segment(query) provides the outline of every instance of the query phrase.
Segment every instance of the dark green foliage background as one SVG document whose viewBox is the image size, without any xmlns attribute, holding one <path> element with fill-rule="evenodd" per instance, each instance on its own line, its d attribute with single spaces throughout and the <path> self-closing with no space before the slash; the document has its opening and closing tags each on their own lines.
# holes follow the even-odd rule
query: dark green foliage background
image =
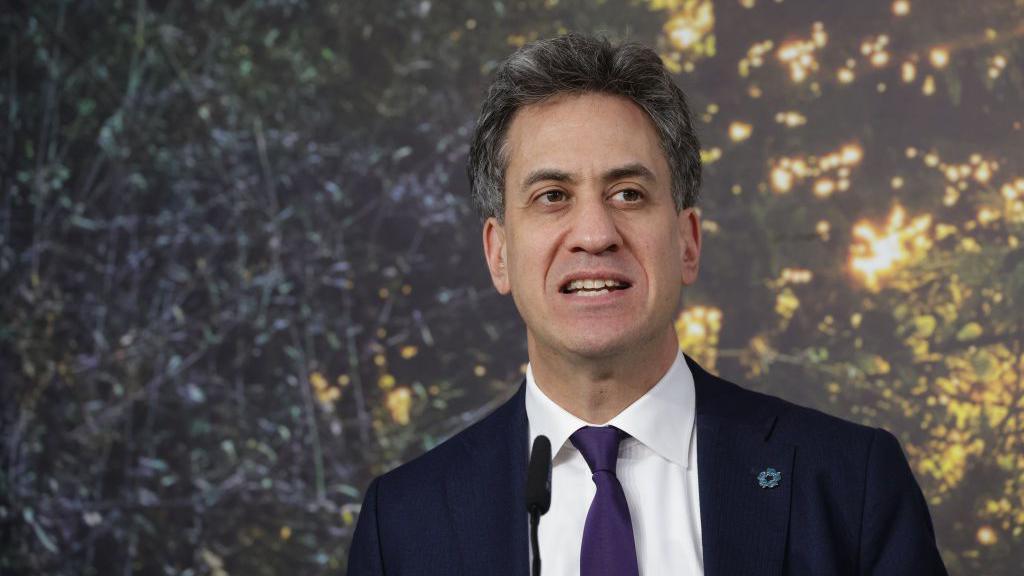
<svg viewBox="0 0 1024 576">
<path fill-rule="evenodd" d="M 475 113 L 491 70 L 511 51 L 510 36 L 545 37 L 569 28 L 661 45 L 665 14 L 631 1 L 504 2 L 251 0 L 228 1 L 0 1 L 0 388 L 3 449 L 0 476 L 0 574 L 324 574 L 341 572 L 359 503 L 368 479 L 422 452 L 485 413 L 510 393 L 526 360 L 521 325 L 510 302 L 493 293 L 479 253 L 479 224 L 468 200 L 464 164 Z M 701 127 L 704 144 L 724 147 L 726 159 L 708 167 L 703 208 L 723 229 L 706 243 L 704 275 L 686 302 L 714 305 L 726 312 L 719 346 L 736 351 L 776 319 L 768 280 L 794 262 L 820 274 L 793 326 L 774 343 L 782 351 L 812 346 L 819 310 L 860 311 L 866 302 L 842 270 L 855 218 L 883 218 L 890 208 L 890 169 L 906 145 L 944 147 L 953 155 L 976 151 L 1002 158 L 1005 173 L 1021 170 L 1021 131 L 1009 127 L 1022 119 L 1021 45 L 1016 35 L 1003 44 L 1011 65 L 1000 84 L 984 83 L 983 55 L 972 56 L 969 42 L 985 29 L 1023 23 L 1020 2 L 914 2 L 914 19 L 900 28 L 911 49 L 961 41 L 968 52 L 939 81 L 939 94 L 927 101 L 892 90 L 882 98 L 872 83 L 832 92 L 826 106 L 779 74 L 763 83 L 767 97 L 751 101 L 735 66 L 755 40 L 806 35 L 815 20 L 824 21 L 839 52 L 855 56 L 861 37 L 892 25 L 889 2 L 761 1 L 754 11 L 727 0 L 715 3 L 717 54 L 680 79 L 698 111 L 715 102 L 724 120 Z M 850 139 L 861 141 L 868 157 L 851 191 L 831 204 L 755 193 L 770 155 L 829 148 Z M 958 507 L 936 511 L 940 544 L 953 573 L 1012 574 L 1024 568 L 1020 537 L 1004 533 L 998 546 L 978 550 L 971 515 L 982 506 L 969 487 Z M 851 408 L 874 397 L 829 405 L 818 373 L 797 361 L 748 384 L 853 419 L 894 428 L 912 442 L 918 423 Z M 377 379 L 386 372 L 413 391 L 411 423 L 394 423 Z M 899 346 L 883 301 L 866 321 L 879 351 Z M 333 409 L 324 409 L 309 382 L 313 373 L 348 378 Z M 780 109 L 804 109 L 814 130 L 787 133 L 770 119 Z M 728 141 L 724 127 L 738 115 L 758 127 L 746 149 Z M 935 191 L 922 184 L 903 198 L 915 210 L 941 210 Z M 740 354 L 721 354 L 718 372 L 744 382 Z M 813 224 L 832 219 L 835 240 L 816 243 Z M 1021 272 L 1015 268 L 1007 305 L 1018 302 Z M 1020 331 L 995 332 L 997 339 L 1019 346 Z M 408 345 L 419 353 L 403 361 L 396 352 Z M 733 183 L 743 183 L 744 195 L 729 194 Z M 835 341 L 840 357 L 850 342 Z"/>
</svg>

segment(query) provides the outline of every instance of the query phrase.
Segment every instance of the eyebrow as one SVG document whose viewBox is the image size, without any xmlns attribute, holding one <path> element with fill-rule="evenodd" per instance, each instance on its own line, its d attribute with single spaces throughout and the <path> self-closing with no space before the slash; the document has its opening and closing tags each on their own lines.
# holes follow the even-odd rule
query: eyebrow
<svg viewBox="0 0 1024 576">
<path fill-rule="evenodd" d="M 570 174 L 562 170 L 547 168 L 542 168 L 530 172 L 524 180 L 521 187 L 521 191 L 525 192 L 531 187 L 538 183 L 546 181 L 562 182 L 570 184 L 576 184 L 576 179 Z"/>
<path fill-rule="evenodd" d="M 635 162 L 619 167 L 611 169 L 604 174 L 603 180 L 607 182 L 627 178 L 637 178 L 647 180 L 652 182 L 656 180 L 655 176 L 651 170 L 639 162 Z"/>
<path fill-rule="evenodd" d="M 608 182 L 628 178 L 638 178 L 653 182 L 656 178 L 652 171 L 641 163 L 635 162 L 607 170 L 602 176 L 603 182 Z M 522 183 L 521 190 L 524 191 L 538 183 L 546 181 L 563 182 L 569 184 L 575 184 L 578 180 L 571 174 L 562 170 L 551 168 L 540 168 L 529 173 Z"/>
</svg>

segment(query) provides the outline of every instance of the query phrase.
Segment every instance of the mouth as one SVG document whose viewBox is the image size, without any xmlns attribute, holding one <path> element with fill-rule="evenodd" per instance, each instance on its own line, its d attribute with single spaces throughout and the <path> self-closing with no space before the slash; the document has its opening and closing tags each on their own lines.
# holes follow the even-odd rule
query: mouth
<svg viewBox="0 0 1024 576">
<path fill-rule="evenodd" d="M 585 279 L 575 279 L 565 283 L 558 291 L 563 294 L 573 294 L 583 296 L 596 296 L 630 288 L 630 283 L 614 279 L 598 278 L 587 278 Z"/>
</svg>

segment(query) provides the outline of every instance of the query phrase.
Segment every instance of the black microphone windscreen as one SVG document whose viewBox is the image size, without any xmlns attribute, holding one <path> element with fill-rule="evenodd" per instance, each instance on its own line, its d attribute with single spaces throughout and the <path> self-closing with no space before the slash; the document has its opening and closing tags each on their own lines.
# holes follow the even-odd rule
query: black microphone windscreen
<svg viewBox="0 0 1024 576">
<path fill-rule="evenodd" d="M 531 512 L 536 511 L 542 514 L 546 513 L 550 507 L 551 493 L 551 442 L 546 436 L 540 435 L 535 438 L 531 452 L 526 485 L 526 502 L 527 510 Z"/>
</svg>

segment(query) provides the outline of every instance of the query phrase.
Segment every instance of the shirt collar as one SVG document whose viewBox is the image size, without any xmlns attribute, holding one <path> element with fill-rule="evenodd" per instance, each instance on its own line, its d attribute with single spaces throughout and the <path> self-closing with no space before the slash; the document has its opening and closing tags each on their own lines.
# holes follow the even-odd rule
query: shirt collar
<svg viewBox="0 0 1024 576">
<path fill-rule="evenodd" d="M 680 351 L 670 368 L 649 391 L 610 420 L 607 424 L 617 427 L 664 458 L 684 468 L 689 468 L 689 455 L 695 415 L 695 393 L 693 375 Z M 525 404 L 529 425 L 531 446 L 537 435 L 546 435 L 551 442 L 553 456 L 557 454 L 566 443 L 571 434 L 581 427 L 591 425 L 570 413 L 549 398 L 537 385 L 532 372 L 532 366 L 527 366 Z"/>
</svg>

